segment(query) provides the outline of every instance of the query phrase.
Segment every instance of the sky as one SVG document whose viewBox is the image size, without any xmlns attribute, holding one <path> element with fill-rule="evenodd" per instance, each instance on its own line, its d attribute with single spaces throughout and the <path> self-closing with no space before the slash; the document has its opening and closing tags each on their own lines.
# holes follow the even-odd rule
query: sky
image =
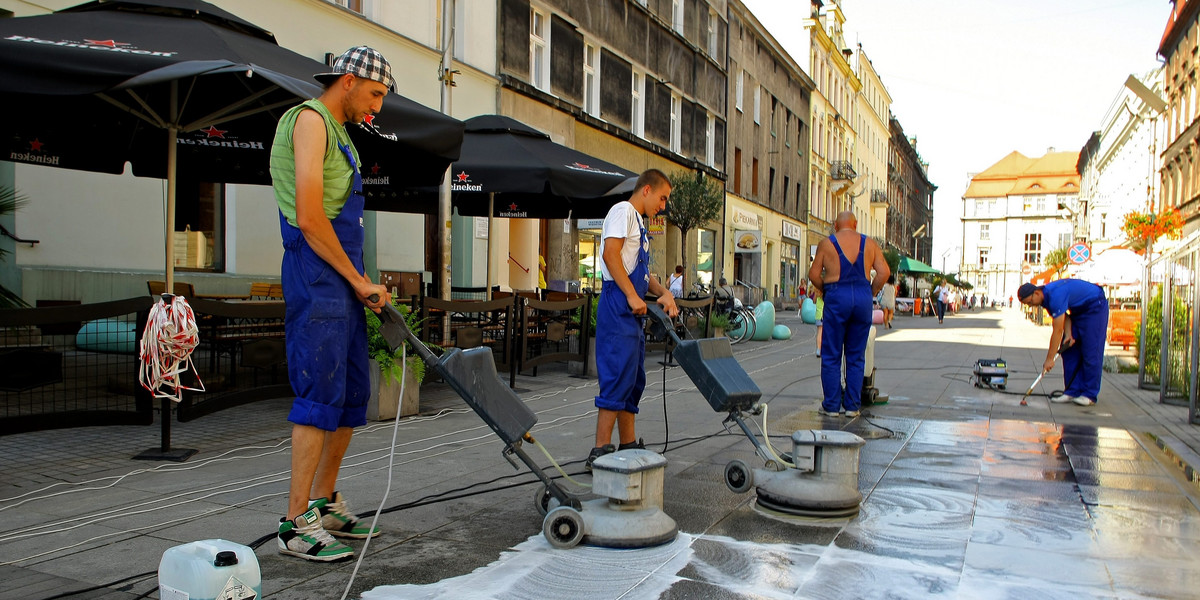
<svg viewBox="0 0 1200 600">
<path fill-rule="evenodd" d="M 934 195 L 933 266 L 955 272 L 962 250 L 962 199 L 972 173 L 981 172 L 1015 150 L 1029 157 L 1041 157 L 1051 146 L 1058 151 L 1079 151 L 1093 131 L 1097 131 L 1129 74 L 1143 74 L 1160 66 L 1157 50 L 1171 7 L 1169 0 L 844 0 L 846 43 L 853 49 L 860 43 L 894 101 L 890 108 L 909 137 L 917 137 L 917 151 L 929 165 L 928 177 L 938 188 Z M 797 62 L 808 68 L 802 23 L 809 13 L 809 0 L 742 0 Z"/>
</svg>

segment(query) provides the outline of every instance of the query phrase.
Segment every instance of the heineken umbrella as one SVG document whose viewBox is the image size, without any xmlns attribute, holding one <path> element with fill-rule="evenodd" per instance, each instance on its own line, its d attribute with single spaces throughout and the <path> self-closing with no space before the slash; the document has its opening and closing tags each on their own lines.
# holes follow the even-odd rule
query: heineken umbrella
<svg viewBox="0 0 1200 600">
<path fill-rule="evenodd" d="M 451 166 L 451 186 L 452 202 L 460 215 L 514 218 L 603 218 L 612 205 L 629 196 L 611 192 L 615 187 L 635 174 L 627 170 L 552 141 L 548 135 L 510 117 L 498 115 L 482 115 L 466 120 L 461 155 Z M 436 209 L 436 188 L 431 186 L 410 197 L 409 202 L 395 202 L 396 211 L 429 212 Z M 379 206 L 372 200 L 405 195 L 394 192 L 381 182 L 372 182 L 369 176 L 363 181 L 369 207 Z M 364 159 L 365 173 L 389 173 L 392 162 L 375 164 Z"/>
<path fill-rule="evenodd" d="M 921 273 L 940 274 L 940 272 L 926 264 L 916 259 L 909 257 L 902 257 L 897 269 L 898 272 L 903 272 L 921 274 Z"/>
<path fill-rule="evenodd" d="M 6 160 L 119 175 L 130 162 L 134 175 L 167 179 L 166 279 L 169 290 L 173 275 L 174 189 L 179 176 L 207 182 L 269 184 L 269 151 L 278 119 L 288 108 L 322 92 L 311 74 L 329 70 L 323 64 L 278 46 L 272 34 L 217 7 L 198 0 L 113 0 L 87 3 L 47 15 L 0 20 L 0 99 L 9 108 L 0 119 L 0 138 Z M 406 163 L 405 176 L 391 175 L 392 186 L 435 184 L 458 153 L 463 123 L 391 93 L 371 128 L 350 127 L 366 164 L 372 154 L 385 153 Z"/>
</svg>

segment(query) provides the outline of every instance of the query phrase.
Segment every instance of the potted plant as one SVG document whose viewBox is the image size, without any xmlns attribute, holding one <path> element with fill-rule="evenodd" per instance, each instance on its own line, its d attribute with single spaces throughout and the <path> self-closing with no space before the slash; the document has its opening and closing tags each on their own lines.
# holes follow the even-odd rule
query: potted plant
<svg viewBox="0 0 1200 600">
<path fill-rule="evenodd" d="M 711 315 L 709 324 L 712 326 L 712 335 L 715 337 L 723 337 L 730 324 L 729 315 L 722 313 L 715 312 Z"/>
<path fill-rule="evenodd" d="M 368 418 L 374 420 L 385 420 L 395 418 L 398 410 L 401 417 L 416 414 L 419 410 L 419 387 L 425 375 L 425 364 L 406 341 L 407 359 L 403 366 L 400 361 L 404 350 L 398 349 L 393 352 L 379 330 L 382 322 L 372 310 L 364 308 L 366 315 L 368 350 L 371 363 L 370 372 L 372 383 L 372 390 L 367 413 Z M 404 317 L 409 330 L 416 331 L 420 325 L 419 316 L 393 298 L 392 303 Z M 403 387 L 404 397 L 400 397 L 402 376 L 404 383 Z"/>
</svg>

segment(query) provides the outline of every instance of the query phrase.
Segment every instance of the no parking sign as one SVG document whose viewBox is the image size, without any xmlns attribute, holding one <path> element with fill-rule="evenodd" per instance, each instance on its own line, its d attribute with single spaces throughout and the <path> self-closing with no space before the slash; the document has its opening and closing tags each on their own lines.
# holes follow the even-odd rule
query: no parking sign
<svg viewBox="0 0 1200 600">
<path fill-rule="evenodd" d="M 1074 264 L 1082 264 L 1091 259 L 1091 248 L 1085 242 L 1080 242 L 1071 246 L 1068 251 L 1069 260 Z"/>
</svg>

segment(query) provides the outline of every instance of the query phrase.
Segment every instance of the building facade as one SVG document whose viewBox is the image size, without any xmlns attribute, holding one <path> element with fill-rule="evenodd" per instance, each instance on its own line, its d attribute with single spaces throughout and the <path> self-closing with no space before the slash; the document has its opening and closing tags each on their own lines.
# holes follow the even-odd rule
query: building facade
<svg viewBox="0 0 1200 600">
<path fill-rule="evenodd" d="M 700 171 L 724 179 L 726 122 L 726 8 L 724 0 L 627 0 L 622 2 L 582 3 L 565 0 L 500 0 L 497 35 L 498 111 L 548 133 L 554 141 L 636 172 L 655 167 L 667 173 Z M 580 263 L 596 256 L 600 241 L 595 224 L 563 221 L 509 219 L 493 239 L 492 268 L 508 278 L 499 284 L 520 289 L 536 284 L 536 273 L 521 267 L 536 265 L 539 254 L 546 258 L 549 281 L 579 281 Z M 663 279 L 681 261 L 679 232 L 660 217 L 649 223 L 652 237 L 651 272 Z M 697 257 L 689 256 L 687 264 L 698 265 Z"/>
<path fill-rule="evenodd" d="M 839 1 L 812 0 L 810 17 L 804 24 L 809 50 L 809 71 L 815 84 L 812 100 L 812 138 L 810 168 L 809 254 L 811 258 L 819 241 L 832 234 L 832 223 L 838 213 L 852 208 L 851 194 L 857 193 L 858 174 L 855 169 L 857 96 L 862 87 L 850 62 L 853 51 L 845 44 L 843 26 L 846 19 Z"/>
<path fill-rule="evenodd" d="M 1161 156 L 1161 202 L 1154 209 L 1178 208 L 1185 219 L 1184 234 L 1200 229 L 1200 103 L 1196 102 L 1197 86 L 1195 71 L 1200 50 L 1200 0 L 1172 0 L 1173 6 L 1158 52 L 1165 62 L 1163 76 L 1163 90 L 1167 103 L 1162 119 L 1164 144 Z"/>
<path fill-rule="evenodd" d="M 854 194 L 854 210 L 859 220 L 859 231 L 873 237 L 882 247 L 886 244 L 888 160 L 890 137 L 891 97 L 860 43 L 854 58 L 855 73 L 862 86 L 856 98 L 857 106 L 857 145 L 856 170 L 862 182 Z"/>
<path fill-rule="evenodd" d="M 992 298 L 1005 298 L 1014 293 L 1018 286 L 1046 269 L 1043 265 L 1046 255 L 1055 249 L 1066 248 L 1074 241 L 1072 221 L 1064 207 L 1079 202 L 1080 177 L 1075 168 L 1080 158 L 1078 152 L 1055 152 L 1052 147 L 1043 157 L 1029 158 L 1016 151 L 973 177 L 963 197 L 963 232 L 959 279 L 975 286 L 975 290 Z"/>
<path fill-rule="evenodd" d="M 1074 236 L 1091 244 L 1093 255 L 1109 247 L 1127 243 L 1122 227 L 1125 215 L 1133 211 L 1146 212 L 1157 204 L 1160 172 L 1158 160 L 1158 111 L 1153 104 L 1162 91 L 1162 69 L 1138 77 L 1145 90 L 1140 94 L 1128 85 L 1121 87 L 1104 117 L 1100 129 L 1093 134 L 1081 150 L 1077 167 L 1080 177 L 1080 205 L 1068 207 L 1074 223 Z M 1153 95 L 1148 98 L 1142 97 L 1147 91 Z"/>
<path fill-rule="evenodd" d="M 922 159 L 916 149 L 915 140 L 907 137 L 898 119 L 893 116 L 889 120 L 889 139 L 887 172 L 886 247 L 936 267 L 932 262 L 932 246 L 933 194 L 937 187 L 929 181 L 927 174 L 928 165 Z"/>
<path fill-rule="evenodd" d="M 773 299 L 784 306 L 796 304 L 798 285 L 809 264 L 806 242 L 806 220 L 809 207 L 808 182 L 810 135 L 810 101 L 814 82 L 739 0 L 729 0 L 729 96 L 731 100 L 726 157 L 728 168 L 724 233 L 724 276 L 745 286 L 763 290 L 763 299 Z M 751 244 L 742 240 L 758 240 Z"/>
</svg>

